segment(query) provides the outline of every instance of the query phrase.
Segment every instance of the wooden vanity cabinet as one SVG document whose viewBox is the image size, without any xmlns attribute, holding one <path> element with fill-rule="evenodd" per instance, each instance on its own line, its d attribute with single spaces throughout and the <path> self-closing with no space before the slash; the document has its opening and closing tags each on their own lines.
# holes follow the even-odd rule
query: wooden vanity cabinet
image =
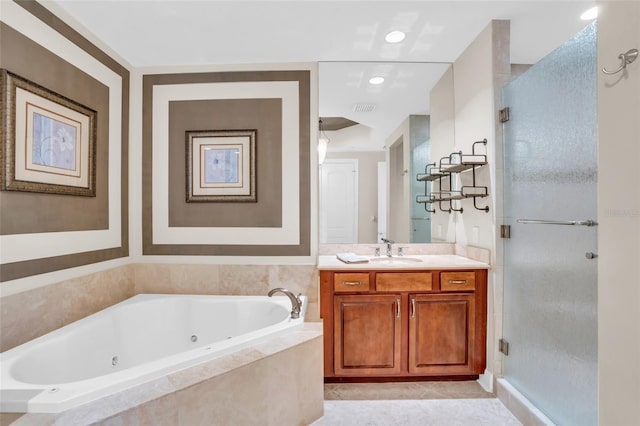
<svg viewBox="0 0 640 426">
<path fill-rule="evenodd" d="M 401 374 L 401 316 L 399 311 L 401 303 L 400 295 L 379 295 L 338 295 L 334 297 L 334 355 L 334 370 L 337 375 L 374 375 Z"/>
<path fill-rule="evenodd" d="M 487 270 L 453 271 L 322 271 L 320 273 L 320 313 L 324 323 L 324 364 L 326 381 L 380 381 L 439 378 L 456 378 L 465 379 L 476 377 L 484 372 L 486 344 L 486 295 Z"/>
<path fill-rule="evenodd" d="M 411 313 L 409 321 L 409 373 L 427 375 L 432 374 L 473 374 L 475 371 L 473 363 L 473 345 L 475 341 L 475 296 L 470 294 L 438 294 L 422 295 L 411 295 Z"/>
</svg>

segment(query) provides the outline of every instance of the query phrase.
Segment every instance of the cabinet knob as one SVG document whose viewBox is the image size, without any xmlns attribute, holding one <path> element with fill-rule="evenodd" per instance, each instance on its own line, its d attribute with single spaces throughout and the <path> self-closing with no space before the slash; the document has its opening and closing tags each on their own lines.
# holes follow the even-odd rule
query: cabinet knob
<svg viewBox="0 0 640 426">
<path fill-rule="evenodd" d="M 598 255 L 592 252 L 586 252 L 585 255 L 586 258 L 589 259 L 593 259 L 597 257 Z"/>
</svg>

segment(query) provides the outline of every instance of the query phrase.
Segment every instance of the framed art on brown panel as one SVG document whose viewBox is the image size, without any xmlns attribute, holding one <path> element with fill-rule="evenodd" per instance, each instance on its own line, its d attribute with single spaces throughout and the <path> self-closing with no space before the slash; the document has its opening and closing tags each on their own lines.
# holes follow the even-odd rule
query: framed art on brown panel
<svg viewBox="0 0 640 426">
<path fill-rule="evenodd" d="M 50 193 L 69 195 L 96 196 L 96 111 L 5 70 L 0 70 L 0 77 L 2 92 L 2 104 L 0 111 L 2 118 L 2 190 Z"/>
<path fill-rule="evenodd" d="M 256 179 L 256 138 L 257 130 L 186 131 L 186 202 L 257 202 Z"/>
</svg>

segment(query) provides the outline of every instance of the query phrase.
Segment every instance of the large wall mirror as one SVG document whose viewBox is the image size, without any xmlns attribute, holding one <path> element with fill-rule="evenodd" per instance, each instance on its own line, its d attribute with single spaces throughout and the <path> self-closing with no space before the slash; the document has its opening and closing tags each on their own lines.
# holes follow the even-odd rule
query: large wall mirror
<svg viewBox="0 0 640 426">
<path fill-rule="evenodd" d="M 453 151 L 454 137 L 454 99 L 452 65 L 446 63 L 390 62 L 320 62 L 319 67 L 319 91 L 320 139 L 328 140 L 326 154 L 321 164 L 319 173 L 320 193 L 319 231 L 321 244 L 358 243 L 377 243 L 383 237 L 402 243 L 454 242 L 455 238 L 454 215 L 442 212 L 429 213 L 423 204 L 416 203 L 416 195 L 424 194 L 424 184 L 416 180 L 416 173 L 424 173 L 426 164 L 437 160 L 441 154 Z"/>
</svg>

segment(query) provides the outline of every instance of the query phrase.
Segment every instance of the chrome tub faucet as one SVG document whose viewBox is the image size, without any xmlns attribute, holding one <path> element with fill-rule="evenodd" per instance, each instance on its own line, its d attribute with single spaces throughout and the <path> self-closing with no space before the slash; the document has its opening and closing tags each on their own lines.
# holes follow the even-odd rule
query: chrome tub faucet
<svg viewBox="0 0 640 426">
<path fill-rule="evenodd" d="M 291 319 L 299 319 L 301 311 L 302 303 L 301 299 L 299 298 L 300 294 L 296 296 L 289 290 L 285 288 L 275 288 L 269 291 L 268 296 L 271 297 L 275 294 L 279 292 L 284 294 L 290 298 L 292 304 Z"/>
</svg>

